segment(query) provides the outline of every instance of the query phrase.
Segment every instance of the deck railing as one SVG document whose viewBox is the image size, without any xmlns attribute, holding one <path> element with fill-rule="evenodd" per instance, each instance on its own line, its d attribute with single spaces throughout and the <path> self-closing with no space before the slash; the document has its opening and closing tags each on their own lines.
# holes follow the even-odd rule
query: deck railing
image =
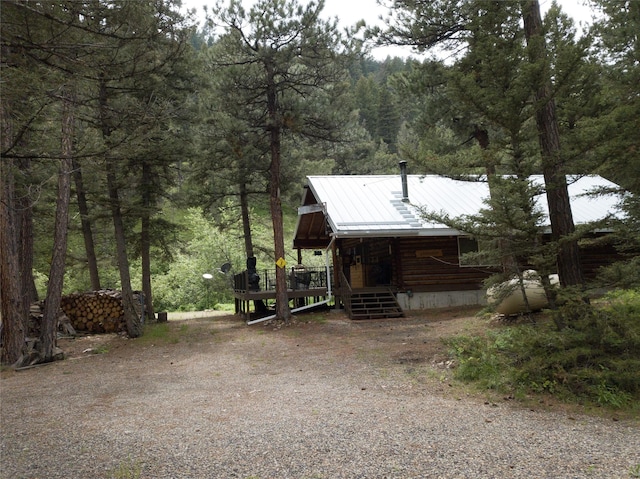
<svg viewBox="0 0 640 479">
<path fill-rule="evenodd" d="M 310 268 L 293 267 L 287 270 L 287 288 L 290 290 L 303 290 L 327 288 L 327 272 L 326 268 Z M 276 269 L 271 270 L 263 269 L 255 271 L 256 276 L 250 275 L 246 270 L 241 273 L 234 275 L 234 291 L 238 292 L 255 291 L 275 291 L 276 287 Z"/>
</svg>

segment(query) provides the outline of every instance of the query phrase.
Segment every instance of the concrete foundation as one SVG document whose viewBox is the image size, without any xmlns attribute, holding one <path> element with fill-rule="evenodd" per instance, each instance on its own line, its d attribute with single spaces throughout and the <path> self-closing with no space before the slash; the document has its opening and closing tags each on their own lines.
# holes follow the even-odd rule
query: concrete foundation
<svg viewBox="0 0 640 479">
<path fill-rule="evenodd" d="M 397 295 L 398 301 L 403 310 L 416 310 L 463 306 L 484 305 L 487 303 L 485 290 L 474 290 L 470 291 L 453 291 L 437 292 L 399 293 Z"/>
</svg>

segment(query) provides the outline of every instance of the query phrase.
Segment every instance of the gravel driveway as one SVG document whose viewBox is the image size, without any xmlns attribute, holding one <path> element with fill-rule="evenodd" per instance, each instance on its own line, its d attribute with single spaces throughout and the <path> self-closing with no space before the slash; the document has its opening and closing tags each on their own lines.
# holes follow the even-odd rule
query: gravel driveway
<svg viewBox="0 0 640 479">
<path fill-rule="evenodd" d="M 529 408 L 510 401 L 469 395 L 448 380 L 450 375 L 440 338 L 454 328 L 469 330 L 478 320 L 461 316 L 451 319 L 418 317 L 389 321 L 351 322 L 339 314 L 327 314 L 323 321 L 304 319 L 293 327 L 276 330 L 266 325 L 248 327 L 235 317 L 204 318 L 170 323 L 170 336 L 129 340 L 115 336 L 81 338 L 62 346 L 71 354 L 68 360 L 19 372 L 5 371 L 1 381 L 1 451 L 0 478 L 263 478 L 628 478 L 640 475 L 640 430 L 637 422 L 546 411 L 544 406 Z"/>
</svg>

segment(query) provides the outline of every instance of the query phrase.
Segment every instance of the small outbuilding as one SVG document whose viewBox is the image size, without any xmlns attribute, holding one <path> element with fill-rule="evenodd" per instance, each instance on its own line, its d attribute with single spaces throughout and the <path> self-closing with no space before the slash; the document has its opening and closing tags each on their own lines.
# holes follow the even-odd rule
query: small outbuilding
<svg viewBox="0 0 640 479">
<path fill-rule="evenodd" d="M 487 298 L 482 282 L 496 270 L 490 266 L 466 263 L 461 258 L 465 252 L 477 251 L 478 243 L 469 235 L 445 225 L 427 221 L 420 215 L 419 207 L 454 217 L 477 214 L 489 194 L 488 183 L 481 181 L 458 180 L 434 175 L 407 175 L 402 172 L 397 175 L 309 176 L 303 195 L 293 242 L 296 249 L 325 249 L 333 253 L 333 291 L 353 318 L 365 318 L 399 316 L 405 310 L 484 304 Z M 582 224 L 602 219 L 616 211 L 617 199 L 614 195 L 593 197 L 585 194 L 598 188 L 616 188 L 614 184 L 599 176 L 569 177 L 569 187 L 574 223 Z M 616 255 L 614 247 L 601 246 L 582 251 L 581 258 L 586 276 L 592 276 L 598 267 L 611 261 Z M 548 212 L 546 199 L 543 195 L 536 200 L 542 211 Z M 535 183 L 544 184 L 541 175 L 531 178 Z"/>
</svg>

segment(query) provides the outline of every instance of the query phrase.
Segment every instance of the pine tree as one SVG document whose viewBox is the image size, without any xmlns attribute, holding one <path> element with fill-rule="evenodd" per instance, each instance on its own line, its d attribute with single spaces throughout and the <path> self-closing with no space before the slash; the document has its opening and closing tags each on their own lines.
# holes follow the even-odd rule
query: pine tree
<svg viewBox="0 0 640 479">
<path fill-rule="evenodd" d="M 599 95 L 593 95 L 600 114 L 594 115 L 589 124 L 593 147 L 590 151 L 590 156 L 603 174 L 623 187 L 622 206 L 625 217 L 623 221 L 617 221 L 612 225 L 617 249 L 625 259 L 612 265 L 600 274 L 601 280 L 605 285 L 632 288 L 637 287 L 640 282 L 639 274 L 640 268 L 640 202 L 638 198 L 640 191 L 640 141 L 637 133 L 640 126 L 640 37 L 637 32 L 640 27 L 640 2 L 628 1 L 592 0 L 592 5 L 600 12 L 600 19 L 594 25 L 591 33 L 595 35 L 597 48 L 594 53 L 593 61 L 602 67 L 598 71 L 601 90 Z"/>
<path fill-rule="evenodd" d="M 564 160 L 561 156 L 559 132 L 551 81 L 549 59 L 537 1 L 507 2 L 442 0 L 434 2 L 395 2 L 395 22 L 384 32 L 376 32 L 382 41 L 415 45 L 421 50 L 436 46 L 454 52 L 457 61 L 453 70 L 460 69 L 456 76 L 458 97 L 463 93 L 467 95 L 463 104 L 487 124 L 475 123 L 470 138 L 476 139 L 482 151 L 478 154 L 490 175 L 500 158 L 490 154 L 491 127 L 499 127 L 510 145 L 520 155 L 525 152 L 522 132 L 528 98 L 534 99 L 532 115 L 535 119 L 540 145 L 541 170 L 544 174 L 554 240 L 558 247 L 557 261 L 561 282 L 565 285 L 581 285 L 583 281 L 567 188 L 564 166 Z M 527 42 L 526 51 L 521 46 L 524 38 Z M 525 24 L 524 30 L 520 24 L 522 18 Z"/>
<path fill-rule="evenodd" d="M 527 0 L 523 5 L 524 28 L 531 64 L 534 69 L 533 79 L 535 116 L 540 144 L 542 169 L 544 175 L 552 234 L 552 238 L 558 245 L 557 264 L 560 281 L 563 286 L 584 286 L 584 279 L 581 267 L 578 243 L 573 237 L 575 230 L 569 197 L 564 160 L 561 156 L 561 146 L 555 99 L 553 95 L 547 50 L 540 13 L 540 7 L 537 0 Z"/>
<path fill-rule="evenodd" d="M 37 352 L 39 357 L 38 361 L 49 361 L 53 359 L 56 342 L 56 329 L 63 286 L 67 245 L 67 228 L 69 216 L 70 178 L 72 167 L 75 119 L 74 114 L 75 102 L 73 92 L 75 85 L 73 66 L 78 54 L 68 46 L 78 42 L 80 31 L 70 26 L 78 12 L 73 4 L 53 5 L 35 5 L 19 2 L 9 2 L 3 12 L 3 21 L 7 18 L 7 28 L 3 30 L 3 48 L 7 54 L 8 80 L 14 82 L 30 68 L 39 75 L 40 85 L 23 93 L 17 83 L 10 84 L 7 106 L 23 102 L 41 102 L 41 109 L 28 111 L 26 116 L 16 110 L 9 112 L 6 132 L 11 133 L 3 149 L 3 156 L 24 156 L 20 164 L 30 169 L 31 159 L 39 156 L 41 160 L 46 157 L 58 163 L 58 187 L 56 199 L 54 233 L 48 284 Z M 28 310 L 30 295 L 32 251 L 23 249 L 17 262 L 22 263 L 18 292 L 14 288 L 6 288 L 9 303 L 16 301 L 15 294 L 20 296 L 21 306 L 19 315 L 12 312 L 6 324 L 12 340 L 17 337 L 12 331 L 25 330 L 26 322 L 24 315 Z M 14 235 L 25 234 L 25 228 L 31 221 L 27 215 L 21 214 L 20 229 L 16 228 L 15 214 L 7 214 L 8 229 Z M 45 146 L 44 153 L 34 154 L 36 145 L 31 134 L 36 124 L 44 127 L 37 136 L 46 139 L 40 145 Z M 15 359 L 17 342 L 10 341 L 11 350 L 5 359 Z M 51 131 L 52 123 L 62 124 L 60 135 Z M 9 271 L 13 270 L 13 259 L 4 259 L 2 267 L 10 266 Z M 11 246 L 15 240 L 7 242 L 7 251 L 11 254 L 18 253 Z M 9 199 L 8 208 L 16 203 Z M 5 191 L 10 192 L 14 187 L 8 186 Z M 53 146 L 53 139 L 58 139 L 58 144 Z M 12 181 L 13 174 L 9 174 L 8 181 Z M 29 239 L 22 244 L 32 244 Z"/>
<path fill-rule="evenodd" d="M 597 39 L 597 60 L 604 65 L 601 74 L 603 85 L 601 113 L 591 133 L 598 141 L 594 148 L 595 154 L 604 174 L 634 193 L 640 193 L 640 177 L 637 173 L 640 169 L 640 141 L 637 133 L 640 128 L 640 38 L 638 34 L 640 27 L 640 2 L 633 0 L 620 1 L 604 0 L 593 0 L 592 3 L 603 16 L 593 27 L 593 33 Z"/>
<path fill-rule="evenodd" d="M 104 159 L 114 217 L 126 315 L 132 337 L 141 333 L 133 304 L 126 251 L 130 226 L 116 216 L 130 210 L 143 222 L 144 277 L 149 278 L 150 217 L 156 210 L 154 193 L 166 185 L 169 162 L 176 160 L 180 150 L 171 140 L 175 135 L 189 81 L 188 68 L 183 60 L 188 47 L 186 30 L 173 0 L 129 2 L 77 2 L 72 0 L 53 4 L 14 1 L 3 4 L 3 62 L 7 59 L 10 67 L 4 71 L 6 83 L 2 100 L 11 119 L 6 130 L 12 132 L 3 145 L 3 157 L 21 158 L 15 164 L 31 170 L 51 168 L 55 160 L 61 163 L 60 176 L 66 178 L 74 168 L 82 224 L 87 245 L 91 244 L 91 209 L 81 170 L 90 166 L 99 174 L 98 159 Z M 51 324 L 57 319 L 56 296 L 61 295 L 67 240 L 67 195 L 69 183 L 65 179 L 59 192 L 52 268 L 49 277 L 49 292 L 46 299 L 45 335 L 53 335 Z M 24 176 L 29 190 L 47 183 Z M 98 286 L 97 261 L 92 261 L 92 283 Z M 142 200 L 124 205 L 121 199 L 135 197 L 136 188 Z M 63 148 L 60 147 L 60 122 L 63 126 Z M 20 226 L 14 234 L 26 234 L 27 229 Z M 101 178 L 94 174 L 89 181 L 98 184 Z M 29 223 L 17 217 L 16 226 Z M 87 246 L 87 258 L 95 256 Z M 55 342 L 48 337 L 46 349 Z M 149 281 L 144 285 L 151 298 Z M 26 270 L 27 261 L 18 266 Z M 141 174 L 133 181 L 135 171 Z M 94 201 L 98 196 L 91 190 Z M 27 79 L 28 87 L 21 85 Z"/>
<path fill-rule="evenodd" d="M 240 2 L 232 0 L 226 9 L 218 3 L 214 9 L 212 20 L 224 25 L 225 32 L 220 39 L 223 54 L 212 60 L 212 67 L 233 80 L 234 87 L 244 95 L 237 107 L 237 113 L 253 132 L 261 136 L 268 147 L 269 169 L 268 183 L 274 239 L 274 262 L 281 265 L 285 257 L 281 191 L 283 168 L 283 140 L 288 136 L 329 141 L 339 133 L 338 123 L 344 121 L 338 113 L 341 107 L 339 99 L 348 77 L 340 57 L 341 40 L 335 21 L 325 22 L 318 18 L 325 2 L 311 2 L 303 7 L 295 1 L 276 0 L 272 1 L 260 0 L 246 13 Z M 286 272 L 279 265 L 276 269 L 276 317 L 288 323 L 291 318 L 286 289 Z"/>
</svg>

